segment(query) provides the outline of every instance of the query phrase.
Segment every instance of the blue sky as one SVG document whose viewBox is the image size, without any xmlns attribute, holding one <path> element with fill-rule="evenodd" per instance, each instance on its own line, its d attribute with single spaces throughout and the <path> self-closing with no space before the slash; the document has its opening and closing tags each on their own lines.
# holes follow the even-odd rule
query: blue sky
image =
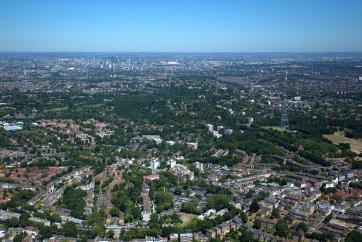
<svg viewBox="0 0 362 242">
<path fill-rule="evenodd" d="M 142 0 L 0 0 L 0 51 L 109 51 L 194 52 L 305 52 L 344 51 L 362 51 L 362 0 Z"/>
</svg>

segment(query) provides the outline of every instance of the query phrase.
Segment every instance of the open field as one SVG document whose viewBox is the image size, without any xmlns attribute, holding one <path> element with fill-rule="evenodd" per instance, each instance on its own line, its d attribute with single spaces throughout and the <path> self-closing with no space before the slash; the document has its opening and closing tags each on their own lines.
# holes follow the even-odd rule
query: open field
<svg viewBox="0 0 362 242">
<path fill-rule="evenodd" d="M 291 132 L 289 130 L 282 128 L 279 126 L 263 126 L 263 128 L 268 129 L 270 129 L 282 132 Z"/>
<path fill-rule="evenodd" d="M 189 223 L 192 219 L 196 217 L 197 216 L 193 214 L 189 214 L 183 213 L 180 217 L 183 223 Z"/>
<path fill-rule="evenodd" d="M 333 134 L 323 135 L 323 136 L 331 141 L 336 144 L 342 143 L 346 143 L 350 144 L 352 150 L 356 152 L 361 153 L 362 151 L 362 140 L 353 139 L 345 137 L 342 132 L 337 132 Z"/>
</svg>

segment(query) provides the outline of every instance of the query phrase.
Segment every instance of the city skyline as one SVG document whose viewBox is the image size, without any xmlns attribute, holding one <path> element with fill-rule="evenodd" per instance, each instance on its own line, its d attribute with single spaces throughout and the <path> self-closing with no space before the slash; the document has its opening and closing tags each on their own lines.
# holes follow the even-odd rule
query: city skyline
<svg viewBox="0 0 362 242">
<path fill-rule="evenodd" d="M 362 32 L 358 30 L 362 23 L 362 19 L 359 15 L 362 5 L 361 1 L 305 1 L 301 2 L 287 1 L 218 1 L 179 1 L 175 2 L 161 1 L 110 1 L 106 3 L 98 1 L 35 1 L 27 2 L 15 0 L 16 1 L 1 1 L 0 9 L 0 51 L 53 52 L 362 52 Z"/>
</svg>

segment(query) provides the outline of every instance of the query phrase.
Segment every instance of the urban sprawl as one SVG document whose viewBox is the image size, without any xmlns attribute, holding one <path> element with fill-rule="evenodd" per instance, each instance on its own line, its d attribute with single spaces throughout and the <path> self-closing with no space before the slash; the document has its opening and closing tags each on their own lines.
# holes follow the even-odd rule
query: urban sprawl
<svg viewBox="0 0 362 242">
<path fill-rule="evenodd" d="M 362 54 L 250 54 L 86 53 L 0 53 L 0 241 L 7 241 L 216 241 L 362 241 Z"/>
</svg>

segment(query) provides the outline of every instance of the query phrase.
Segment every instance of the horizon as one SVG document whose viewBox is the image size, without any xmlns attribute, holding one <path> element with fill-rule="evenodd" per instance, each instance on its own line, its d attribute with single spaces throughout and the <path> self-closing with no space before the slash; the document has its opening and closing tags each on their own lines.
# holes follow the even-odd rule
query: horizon
<svg viewBox="0 0 362 242">
<path fill-rule="evenodd" d="M 112 0 L 104 2 L 94 0 L 88 1 L 48 1 L 40 0 L 30 1 L 13 0 L 0 2 L 0 52 L 86 52 L 189 53 L 350 53 L 362 52 L 362 18 L 360 14 L 362 7 L 362 2 L 355 0 L 342 1 L 332 0 L 293 2 L 295 1 L 243 1 L 229 0 L 225 2 L 201 0 L 197 1 L 185 0 L 172 2 L 163 0 L 151 1 L 142 0 L 121 2 Z"/>
<path fill-rule="evenodd" d="M 16 51 L 12 50 L 6 51 L 1 51 L 0 49 L 0 54 L 8 53 L 13 54 L 32 54 L 32 53 L 36 54 L 49 53 L 49 54 L 53 53 L 57 54 L 58 53 L 76 53 L 83 54 L 81 53 L 90 54 L 106 53 L 113 54 L 362 54 L 362 51 L 90 51 L 60 51 Z"/>
</svg>

